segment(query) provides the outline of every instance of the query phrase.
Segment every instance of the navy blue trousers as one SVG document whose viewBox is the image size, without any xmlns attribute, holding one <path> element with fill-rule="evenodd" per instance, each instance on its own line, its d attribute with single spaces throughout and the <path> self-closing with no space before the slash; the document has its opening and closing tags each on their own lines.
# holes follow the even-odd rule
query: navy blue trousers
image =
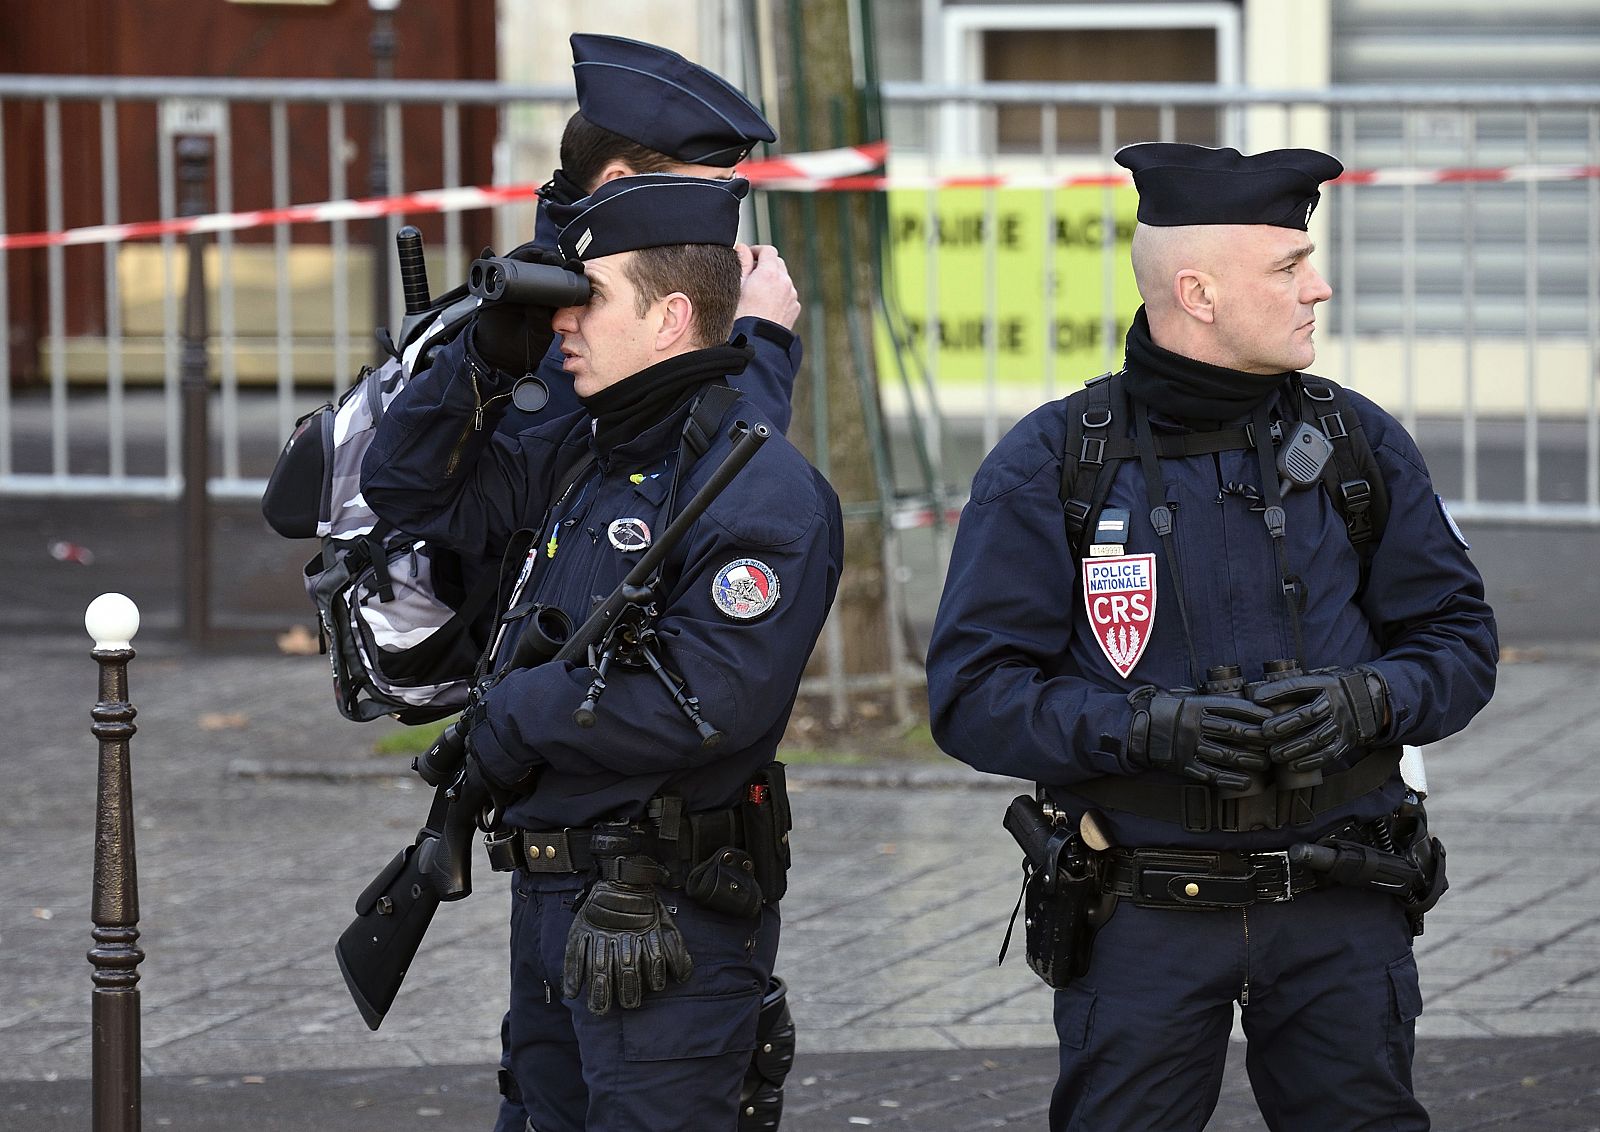
<svg viewBox="0 0 1600 1132">
<path fill-rule="evenodd" d="M 695 969 L 689 981 L 658 992 L 646 991 L 642 1007 L 593 1016 L 582 997 L 566 1001 L 560 996 L 564 950 L 582 878 L 571 875 L 534 875 L 513 873 L 510 1009 L 504 1022 L 505 1058 L 521 1093 L 521 1102 L 503 1101 L 495 1132 L 583 1132 L 735 1132 L 739 1093 L 754 1048 L 758 1011 L 776 960 L 780 923 L 777 909 L 766 906 L 755 920 L 730 917 L 699 907 L 675 890 L 660 891 L 687 945 Z"/>
<path fill-rule="evenodd" d="M 1417 971 L 1401 906 L 1391 897 L 1367 891 L 1335 888 L 1314 891 L 1290 901 L 1230 910 L 1162 910 L 1138 908 L 1125 898 L 1096 937 L 1090 970 L 1056 995 L 1054 1017 L 1060 1044 L 1060 1076 L 1051 1100 L 1051 1132 L 1103 1132 L 1113 1129 L 1147 1132 L 1200 1132 L 1217 1105 L 1235 1001 L 1240 1003 L 1248 1076 L 1268 1129 L 1283 1132 L 1426 1132 L 1430 1121 L 1411 1091 L 1415 1020 L 1422 1010 Z"/>
</svg>

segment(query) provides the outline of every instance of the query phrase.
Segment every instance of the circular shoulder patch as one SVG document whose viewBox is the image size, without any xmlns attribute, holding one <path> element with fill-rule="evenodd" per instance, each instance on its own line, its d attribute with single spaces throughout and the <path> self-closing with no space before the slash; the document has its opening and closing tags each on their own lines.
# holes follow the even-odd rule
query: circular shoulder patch
<svg viewBox="0 0 1600 1132">
<path fill-rule="evenodd" d="M 730 562 L 717 572 L 711 583 L 711 596 L 718 609 L 727 616 L 736 620 L 750 620 L 761 616 L 771 610 L 779 600 L 779 578 L 771 567 L 756 559 L 742 558 Z"/>
</svg>

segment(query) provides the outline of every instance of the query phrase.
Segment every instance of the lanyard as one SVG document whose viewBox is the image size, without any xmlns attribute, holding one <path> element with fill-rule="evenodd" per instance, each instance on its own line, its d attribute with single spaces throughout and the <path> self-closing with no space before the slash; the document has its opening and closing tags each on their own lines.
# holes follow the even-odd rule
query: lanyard
<svg viewBox="0 0 1600 1132">
<path fill-rule="evenodd" d="M 1255 446 L 1262 478 L 1263 498 L 1266 505 L 1263 516 L 1269 534 L 1272 539 L 1280 578 L 1279 584 L 1293 638 L 1294 656 L 1299 667 L 1304 668 L 1304 647 L 1300 608 L 1303 590 L 1303 582 L 1291 572 L 1286 553 L 1285 530 L 1286 518 L 1271 437 L 1271 426 L 1264 401 L 1256 406 L 1252 417 Z"/>
<path fill-rule="evenodd" d="M 1171 508 L 1166 500 L 1150 424 L 1148 408 L 1141 403 L 1133 402 L 1136 442 L 1150 505 L 1150 521 L 1162 543 L 1163 560 L 1169 575 L 1169 585 L 1176 596 L 1194 687 L 1198 689 L 1204 686 L 1203 675 L 1198 663 L 1185 597 L 1180 566 L 1173 533 L 1173 517 Z"/>
</svg>

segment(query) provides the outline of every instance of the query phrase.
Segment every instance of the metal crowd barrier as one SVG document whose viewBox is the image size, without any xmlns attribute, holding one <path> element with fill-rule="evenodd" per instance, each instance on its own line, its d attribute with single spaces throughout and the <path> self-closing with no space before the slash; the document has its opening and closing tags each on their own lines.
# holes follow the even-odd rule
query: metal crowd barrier
<svg viewBox="0 0 1600 1132">
<path fill-rule="evenodd" d="M 1594 387 L 1600 346 L 1600 87 L 1374 88 L 1272 91 L 1181 85 L 1000 84 L 940 87 L 892 83 L 882 89 L 892 153 L 889 178 L 919 269 L 896 271 L 890 313 L 939 311 L 951 294 L 949 231 L 938 224 L 952 193 L 976 195 L 972 278 L 960 283 L 978 294 L 970 325 L 948 333 L 978 355 L 975 370 L 959 375 L 932 318 L 889 319 L 901 348 L 880 374 L 891 413 L 916 422 L 943 482 L 959 487 L 1003 429 L 1039 400 L 1060 395 L 1115 362 L 1125 315 L 1126 190 L 1097 184 L 1119 145 L 1155 136 L 1258 149 L 1297 143 L 1331 149 L 1365 177 L 1331 186 L 1315 226 L 1321 265 L 1337 293 L 1320 330 L 1320 371 L 1379 398 L 1447 459 L 1442 484 L 1464 518 L 1600 524 L 1600 420 Z M 495 184 L 537 177 L 547 168 L 513 169 L 520 121 L 540 109 L 566 113 L 570 90 L 475 83 L 135 79 L 0 76 L 0 107 L 40 117 L 43 145 L 29 169 L 0 170 L 0 218 L 8 216 L 5 185 L 26 185 L 44 199 L 47 227 L 62 230 L 64 217 L 63 107 L 80 103 L 98 108 L 101 224 L 133 220 L 119 204 L 127 178 L 151 173 L 118 167 L 126 107 L 158 108 L 150 148 L 161 218 L 180 214 L 175 138 L 202 129 L 214 150 L 213 210 L 229 212 L 239 194 L 233 133 L 245 106 L 268 109 L 272 206 L 290 206 L 291 168 L 313 148 L 327 152 L 326 200 L 373 195 L 346 172 L 346 140 L 375 114 L 388 158 L 381 189 L 387 194 L 462 184 L 462 113 L 491 106 L 499 117 Z M 127 324 L 130 244 L 102 244 L 103 372 L 81 372 L 81 343 L 68 336 L 66 249 L 0 250 L 0 320 L 15 341 L 8 271 L 44 256 L 37 376 L 26 385 L 9 352 L 0 351 L 0 494 L 177 496 L 181 481 L 179 247 L 170 234 L 157 243 L 158 323 L 137 342 Z M 366 312 L 354 310 L 351 259 L 363 241 L 338 219 L 327 222 L 328 285 L 310 300 L 325 327 L 296 327 L 290 265 L 301 252 L 286 223 L 272 226 L 269 280 L 241 312 L 241 250 L 230 231 L 215 235 L 212 355 L 220 463 L 209 484 L 212 497 L 258 495 L 276 449 L 299 413 L 345 383 L 369 353 Z M 1055 238 L 1042 241 L 1026 279 L 1012 278 L 1001 220 L 1018 206 L 1039 214 L 1046 232 L 1082 192 L 1097 194 L 1098 221 L 1075 228 L 1077 250 L 1099 253 L 1083 278 L 1063 274 Z M 431 184 L 405 185 L 402 114 L 437 113 L 442 160 Z M 1021 368 L 1004 356 L 1008 332 L 1031 321 L 1052 344 L 1069 328 L 1090 345 L 1088 355 L 1045 350 Z M 446 212 L 440 253 L 447 272 L 465 267 L 460 212 Z M 496 209 L 499 242 L 527 226 L 526 205 Z M 386 251 L 403 216 L 388 217 L 377 232 Z M 271 357 L 265 373 L 242 374 L 244 358 Z M 266 331 L 246 336 L 241 315 Z M 1032 309 L 1005 296 L 1020 287 Z"/>
</svg>

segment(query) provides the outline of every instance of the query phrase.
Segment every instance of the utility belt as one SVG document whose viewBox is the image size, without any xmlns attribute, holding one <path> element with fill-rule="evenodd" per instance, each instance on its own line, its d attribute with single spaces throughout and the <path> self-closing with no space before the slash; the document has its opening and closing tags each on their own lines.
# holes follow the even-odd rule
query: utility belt
<svg viewBox="0 0 1600 1132">
<path fill-rule="evenodd" d="M 1409 792 L 1395 813 L 1365 823 L 1350 822 L 1315 841 L 1273 851 L 1239 852 L 1108 846 L 1097 849 L 1086 843 L 1082 825 L 1024 795 L 1013 800 L 1004 822 L 1024 851 L 1024 885 L 1017 907 L 1027 906 L 1026 945 L 1028 964 L 1050 985 L 1058 989 L 1088 970 L 1094 938 L 1124 898 L 1145 909 L 1219 910 L 1290 901 L 1308 891 L 1333 886 L 1360 887 L 1391 895 L 1403 904 L 1413 937 L 1422 934 L 1424 917 L 1448 888 L 1443 845 L 1428 833 L 1425 810 L 1416 795 Z M 1000 952 L 1003 960 L 1012 932 L 1009 926 Z M 1090 839 L 1104 846 L 1099 829 Z"/>
<path fill-rule="evenodd" d="M 1108 776 L 1073 784 L 1071 792 L 1100 806 L 1183 827 L 1186 832 L 1203 833 L 1215 830 L 1233 832 L 1301 826 L 1311 823 L 1317 816 L 1340 808 L 1388 783 L 1398 768 L 1403 749 L 1396 745 L 1376 748 L 1346 770 L 1326 775 L 1319 784 L 1298 789 L 1273 791 L 1242 797 L 1231 797 L 1208 786 L 1151 784 L 1132 777 Z"/>
<path fill-rule="evenodd" d="M 790 861 L 789 833 L 792 825 L 782 763 L 773 762 L 762 768 L 745 786 L 739 803 L 726 809 L 686 814 L 680 797 L 668 795 L 651 799 L 645 818 L 635 821 L 602 822 L 589 827 L 543 830 L 514 827 L 487 834 L 483 844 L 494 871 L 522 869 L 536 874 L 588 873 L 607 875 L 628 867 L 629 860 L 646 857 L 667 870 L 669 886 L 685 888 L 694 898 L 715 908 L 735 893 L 740 907 L 746 906 L 752 888 L 760 894 L 760 902 L 775 903 L 786 892 L 786 876 Z"/>
<path fill-rule="evenodd" d="M 1245 907 L 1258 902 L 1283 902 L 1323 884 L 1320 876 L 1305 865 L 1292 862 L 1288 850 L 1246 853 L 1146 849 L 1130 850 L 1117 848 L 1105 852 L 1101 875 L 1101 890 L 1145 907 L 1187 907 L 1224 908 Z"/>
</svg>

